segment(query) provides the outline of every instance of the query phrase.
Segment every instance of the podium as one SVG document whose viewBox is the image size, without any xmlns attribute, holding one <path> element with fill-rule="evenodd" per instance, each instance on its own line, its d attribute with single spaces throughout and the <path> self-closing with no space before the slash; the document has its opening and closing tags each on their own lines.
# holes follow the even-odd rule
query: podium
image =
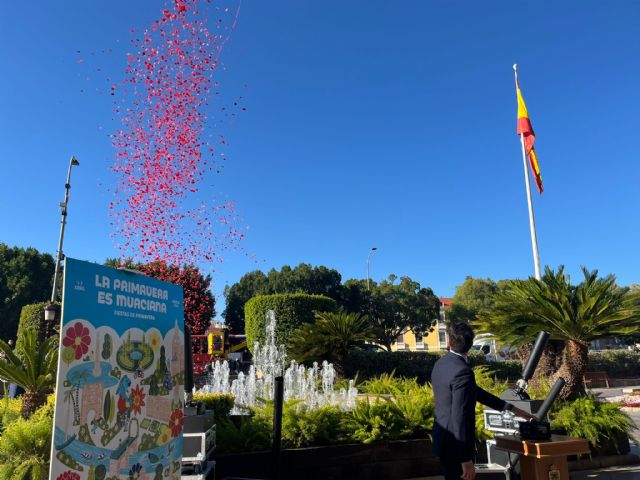
<svg viewBox="0 0 640 480">
<path fill-rule="evenodd" d="M 524 440 L 519 437 L 507 435 L 495 438 L 496 448 L 512 453 L 518 454 L 521 466 L 521 474 L 522 480 L 570 480 L 567 461 L 567 456 L 590 453 L 588 441 L 584 439 L 574 438 L 553 434 L 551 440 L 542 441 L 530 440 Z"/>
</svg>

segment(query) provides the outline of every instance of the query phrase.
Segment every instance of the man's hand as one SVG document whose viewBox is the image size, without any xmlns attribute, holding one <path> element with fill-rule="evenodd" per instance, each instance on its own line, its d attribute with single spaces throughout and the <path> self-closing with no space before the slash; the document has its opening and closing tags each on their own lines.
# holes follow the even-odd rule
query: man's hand
<svg viewBox="0 0 640 480">
<path fill-rule="evenodd" d="M 515 416 L 523 418 L 527 420 L 532 420 L 536 418 L 533 414 L 527 412 L 517 407 L 513 406 L 511 410 L 511 411 Z"/>
<path fill-rule="evenodd" d="M 462 473 L 461 478 L 464 480 L 474 480 L 476 475 L 475 467 L 472 461 L 468 461 L 461 464 L 462 468 Z"/>
</svg>

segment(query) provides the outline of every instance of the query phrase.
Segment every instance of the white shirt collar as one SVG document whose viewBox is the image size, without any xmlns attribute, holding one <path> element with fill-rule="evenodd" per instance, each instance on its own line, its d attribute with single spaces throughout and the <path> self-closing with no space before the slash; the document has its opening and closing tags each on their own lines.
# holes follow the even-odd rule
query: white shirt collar
<svg viewBox="0 0 640 480">
<path fill-rule="evenodd" d="M 467 354 L 463 354 L 456 352 L 450 348 L 450 353 L 452 353 L 463 358 L 466 363 L 468 360 L 468 356 Z"/>
</svg>

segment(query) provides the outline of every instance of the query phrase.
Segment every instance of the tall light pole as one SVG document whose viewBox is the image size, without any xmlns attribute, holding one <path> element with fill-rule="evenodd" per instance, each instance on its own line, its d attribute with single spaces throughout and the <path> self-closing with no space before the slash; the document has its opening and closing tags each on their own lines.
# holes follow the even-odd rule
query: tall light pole
<svg viewBox="0 0 640 480">
<path fill-rule="evenodd" d="M 51 300 L 52 304 L 55 301 L 58 278 L 61 260 L 62 260 L 63 256 L 62 250 L 65 226 L 66 225 L 67 209 L 69 197 L 71 171 L 73 166 L 79 166 L 79 162 L 73 155 L 70 160 L 65 188 L 65 194 L 64 201 L 60 203 L 61 213 L 61 223 L 58 247 L 56 259 Z"/>
<path fill-rule="evenodd" d="M 372 255 L 377 249 L 377 247 L 372 247 L 369 252 L 367 259 L 367 289 L 370 290 L 370 273 L 369 275 L 370 267 L 370 260 Z"/>
</svg>

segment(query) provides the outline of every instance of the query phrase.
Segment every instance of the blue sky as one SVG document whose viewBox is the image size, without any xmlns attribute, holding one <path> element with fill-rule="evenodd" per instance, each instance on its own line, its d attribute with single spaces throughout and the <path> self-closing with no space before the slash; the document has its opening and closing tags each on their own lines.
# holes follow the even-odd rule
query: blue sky
<svg viewBox="0 0 640 480">
<path fill-rule="evenodd" d="M 520 147 L 515 131 L 516 109 L 512 64 L 519 63 L 521 85 L 536 133 L 545 193 L 534 197 L 542 265 L 565 265 L 577 279 L 580 265 L 617 275 L 621 285 L 640 282 L 639 256 L 637 119 L 640 103 L 637 87 L 640 70 L 640 3 L 634 2 L 309 1 L 243 1 L 237 27 L 222 53 L 223 68 L 217 72 L 223 98 L 210 111 L 212 133 L 224 133 L 229 143 L 226 168 L 202 193 L 209 198 L 231 198 L 249 229 L 244 246 L 245 253 L 229 253 L 213 273 L 215 294 L 248 271 L 304 262 L 337 268 L 345 278 L 365 278 L 367 255 L 371 246 L 379 247 L 371 262 L 371 277 L 377 281 L 392 273 L 409 276 L 449 297 L 467 275 L 497 278 L 525 277 L 533 273 Z M 114 157 L 108 134 L 115 130 L 106 78 L 119 79 L 125 67 L 131 28 L 141 30 L 161 14 L 162 1 L 16 2 L 0 17 L 0 142 L 2 146 L 2 242 L 55 253 L 66 169 L 72 153 L 82 164 L 74 171 L 64 252 L 73 257 L 96 262 L 117 254 L 112 245 L 107 207 L 115 179 L 108 170 Z M 241 97 L 247 109 L 236 122 L 222 122 L 219 106 Z"/>
</svg>

